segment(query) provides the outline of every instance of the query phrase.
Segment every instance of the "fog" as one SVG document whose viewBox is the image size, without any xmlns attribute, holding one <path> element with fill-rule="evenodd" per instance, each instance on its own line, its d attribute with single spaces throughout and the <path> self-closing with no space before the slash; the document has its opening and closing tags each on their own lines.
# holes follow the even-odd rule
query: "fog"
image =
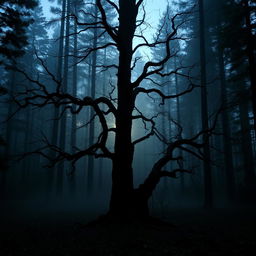
<svg viewBox="0 0 256 256">
<path fill-rule="evenodd" d="M 0 80 L 0 198 L 3 210 L 0 215 L 4 223 L 5 219 L 12 223 L 46 223 L 45 228 L 53 222 L 70 225 L 89 222 L 103 215 L 112 220 L 143 219 L 155 216 L 163 220 L 181 219 L 191 213 L 191 221 L 195 226 L 203 209 L 207 210 L 202 217 L 207 225 L 211 222 L 208 216 L 228 216 L 237 210 L 237 219 L 254 213 L 256 184 L 255 169 L 256 142 L 255 45 L 255 1 L 214 1 L 210 0 L 170 1 L 116 1 L 100 0 L 94 1 L 72 0 L 54 1 L 20 1 L 20 3 L 4 1 L 0 4 Z M 248 227 L 252 224 L 248 218 Z M 240 222 L 234 219 L 233 224 Z"/>
</svg>

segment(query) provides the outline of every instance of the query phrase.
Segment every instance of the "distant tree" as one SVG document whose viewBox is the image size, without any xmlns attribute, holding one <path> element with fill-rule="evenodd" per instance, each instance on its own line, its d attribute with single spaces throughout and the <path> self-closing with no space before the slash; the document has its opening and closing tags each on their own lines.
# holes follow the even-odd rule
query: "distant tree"
<svg viewBox="0 0 256 256">
<path fill-rule="evenodd" d="M 231 119 L 230 114 L 231 106 L 231 100 L 230 98 L 227 77 L 226 63 L 227 63 L 225 52 L 225 48 L 222 42 L 226 40 L 221 37 L 221 33 L 223 26 L 226 22 L 228 18 L 223 10 L 226 3 L 220 0 L 214 2 L 206 1 L 208 10 L 214 15 L 208 20 L 209 26 L 209 32 L 211 39 L 210 43 L 215 55 L 212 59 L 215 59 L 215 66 L 217 67 L 217 71 L 215 67 L 216 76 L 219 77 L 219 95 L 223 110 L 221 116 L 221 127 L 223 135 L 222 137 L 223 153 L 223 160 L 224 168 L 226 176 L 226 186 L 227 196 L 230 201 L 233 201 L 235 197 L 235 180 L 234 163 L 232 145 L 232 138 Z"/>
<path fill-rule="evenodd" d="M 61 4 L 61 10 L 57 10 L 53 8 L 52 7 L 52 12 L 57 12 L 55 13 L 60 14 L 60 27 L 58 37 L 57 35 L 58 41 L 58 50 L 56 64 L 55 76 L 58 81 L 60 81 L 63 79 L 64 49 L 65 27 L 65 21 L 67 5 L 67 0 L 63 0 L 62 2 L 58 0 L 57 2 Z M 57 145 L 59 144 L 60 132 L 60 109 L 58 108 L 54 108 L 53 115 L 53 123 L 52 128 L 51 139 L 50 140 L 52 144 Z M 63 179 L 63 172 L 59 169 L 58 168 L 57 175 L 58 176 L 57 183 L 57 193 L 60 194 L 62 193 Z M 55 157 L 55 153 L 53 150 L 51 153 L 51 157 Z M 67 84 L 67 80 L 66 78 L 66 82 Z M 69 29 L 69 24 L 68 27 Z"/>
<path fill-rule="evenodd" d="M 4 138 L 1 135 L 0 138 L 0 149 L 1 147 L 0 154 L 0 171 L 3 171 L 7 169 L 7 161 L 6 157 L 5 157 L 3 152 L 2 147 L 5 147 L 6 146 L 6 142 Z M 3 87 L 0 87 L 0 97 L 6 94 L 7 94 L 7 90 Z"/>
<path fill-rule="evenodd" d="M 207 89 L 207 85 L 206 62 L 206 54 L 205 31 L 205 19 L 204 0 L 199 0 L 199 9 L 200 41 L 200 63 L 201 85 L 201 109 L 202 129 L 207 131 L 209 126 L 208 121 L 208 106 Z M 211 166 L 210 162 L 211 160 L 210 151 L 209 138 L 205 133 L 204 138 L 205 143 L 204 148 L 205 159 L 204 160 L 204 175 L 205 197 L 205 201 L 204 203 L 206 208 L 212 207 L 212 181 Z"/>
<path fill-rule="evenodd" d="M 0 3 L 0 53 L 1 57 L 0 62 L 1 65 L 5 60 L 6 62 L 5 58 L 9 59 L 16 58 L 20 56 L 24 53 L 23 47 L 28 44 L 28 38 L 26 34 L 26 29 L 33 20 L 31 17 L 31 10 L 37 6 L 38 2 L 37 0 L 1 0 Z"/>
<path fill-rule="evenodd" d="M 255 44 L 256 40 L 254 19 L 256 14 L 255 1 L 244 0 L 234 1 L 228 1 L 223 4 L 223 14 L 226 16 L 223 22 L 222 35 L 222 44 L 225 48 L 229 49 L 229 55 L 232 59 L 231 64 L 231 69 L 238 71 L 239 69 L 238 75 L 246 77 L 246 79 L 250 84 L 250 94 L 251 98 L 253 115 L 254 119 L 254 129 L 256 134 L 256 77 Z"/>
<path fill-rule="evenodd" d="M 69 64 L 70 44 L 70 15 L 71 5 L 70 0 L 66 0 L 64 2 L 66 1 L 66 7 L 65 5 L 66 10 L 65 15 L 66 19 L 65 20 L 65 43 L 63 55 L 64 58 L 63 63 L 63 83 L 61 89 L 63 93 L 67 93 L 68 91 L 69 79 Z M 66 143 L 67 117 L 67 113 L 65 110 L 64 112 L 65 106 L 62 106 L 61 111 L 62 115 L 61 116 L 60 124 L 59 143 L 60 147 L 64 152 L 66 148 Z M 63 171 L 64 165 L 62 161 L 58 166 L 58 173 L 62 174 L 58 176 L 63 177 Z M 58 186 L 60 195 L 62 192 L 62 185 L 61 185 L 59 186 Z M 63 181 L 59 178 L 60 185 Z M 58 56 L 62 58 L 62 55 Z"/>
<path fill-rule="evenodd" d="M 97 51 L 94 51 L 92 55 L 92 59 L 91 80 L 91 92 L 90 96 L 94 99 L 95 99 L 96 93 L 96 75 L 97 55 L 98 57 Z M 87 178 L 87 188 L 89 193 L 92 191 L 94 179 L 94 174 L 93 176 L 94 170 L 94 160 L 92 156 L 90 156 L 88 160 L 88 165 L 87 169 L 88 173 Z M 94 139 L 95 135 L 95 122 L 91 120 L 89 130 L 89 145 L 93 144 Z M 98 37 L 99 29 L 95 27 L 93 35 L 92 49 L 96 49 L 98 44 Z M 94 10 L 92 10 L 94 18 L 93 22 L 97 23 L 98 21 L 98 9 L 96 4 L 95 3 Z M 90 119 L 93 119 L 94 115 L 94 112 L 91 108 L 90 115 Z"/>
<path fill-rule="evenodd" d="M 220 14 L 222 18 L 219 28 L 219 49 L 220 51 L 219 56 L 223 55 L 225 57 L 227 69 L 229 73 L 228 78 L 228 82 L 230 89 L 235 96 L 234 101 L 239 105 L 239 114 L 240 120 L 239 137 L 241 137 L 241 153 L 243 161 L 244 181 L 243 183 L 248 191 L 247 196 L 251 196 L 253 190 L 256 182 L 255 173 L 255 166 L 252 145 L 254 143 L 252 140 L 252 135 L 255 134 L 255 123 L 256 125 L 255 112 L 256 83 L 255 74 L 255 43 L 256 39 L 255 34 L 255 27 L 253 23 L 253 18 L 256 14 L 255 1 L 240 0 L 238 1 L 227 1 L 221 4 L 221 10 Z M 250 116 L 253 116 L 254 127 L 250 121 Z M 235 39 L 238 39 L 235 44 Z"/>
</svg>

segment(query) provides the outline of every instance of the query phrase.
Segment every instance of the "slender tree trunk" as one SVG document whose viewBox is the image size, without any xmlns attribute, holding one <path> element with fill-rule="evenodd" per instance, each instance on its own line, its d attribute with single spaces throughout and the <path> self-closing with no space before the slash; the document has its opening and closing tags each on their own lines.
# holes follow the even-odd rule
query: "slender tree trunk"
<svg viewBox="0 0 256 256">
<path fill-rule="evenodd" d="M 103 161 L 105 161 L 101 158 L 99 161 L 99 186 L 101 189 L 102 185 L 102 177 Z M 106 96 L 106 72 L 104 72 L 103 77 L 103 82 L 102 86 L 103 90 L 102 93 L 105 98 Z M 104 59 L 103 61 L 104 65 L 107 65 L 106 61 L 107 55 L 107 51 L 108 50 L 104 49 Z M 104 107 L 103 105 L 103 109 L 104 111 Z"/>
<path fill-rule="evenodd" d="M 176 102 L 176 109 L 177 121 L 180 126 L 181 124 L 180 105 L 180 97 L 177 97 Z M 185 184 L 184 177 L 184 173 L 181 173 L 180 178 L 180 185 L 181 193 L 184 194 Z M 178 76 L 179 75 L 175 74 L 175 84 L 176 94 L 180 93 L 179 92 L 178 86 L 179 86 L 178 80 Z M 174 70 L 178 69 L 177 68 L 176 58 L 174 56 Z M 183 169 L 183 161 L 181 161 L 179 168 Z M 179 153 L 181 157 L 183 156 L 182 151 L 183 150 L 179 150 Z M 181 139 L 181 133 L 178 138 L 179 139 Z"/>
<path fill-rule="evenodd" d="M 227 107 L 227 91 L 226 84 L 225 69 L 224 65 L 223 52 L 219 46 L 218 52 L 219 66 L 220 77 L 221 95 L 221 99 L 223 110 L 221 118 L 222 124 L 223 133 L 224 157 L 225 168 L 226 178 L 226 183 L 227 193 L 229 200 L 233 200 L 235 191 L 234 176 L 233 155 L 232 151 L 231 136 L 230 124 L 228 112 Z"/>
<path fill-rule="evenodd" d="M 94 159 L 91 155 L 88 158 L 88 167 L 87 172 L 88 170 L 87 181 L 87 189 L 89 194 L 92 192 L 94 183 Z M 94 99 L 96 95 L 96 73 L 97 57 L 97 53 L 98 52 L 94 51 L 92 57 L 92 63 L 91 84 L 91 97 Z M 92 121 L 94 114 L 94 112 L 91 108 L 90 113 L 90 119 L 91 121 L 89 129 L 89 145 L 91 145 L 94 143 L 95 131 L 95 123 L 93 119 Z M 97 46 L 98 40 L 98 30 L 96 27 L 94 30 L 93 46 L 94 50 Z M 94 12 L 95 22 L 97 22 L 98 9 L 96 3 Z"/>
<path fill-rule="evenodd" d="M 58 58 L 57 61 L 57 80 L 60 81 L 62 80 L 63 66 L 63 58 L 64 38 L 64 30 L 65 22 L 66 4 L 66 0 L 62 0 L 62 9 L 61 22 L 59 40 Z M 54 109 L 52 133 L 51 141 L 52 145 L 58 145 L 59 137 L 59 116 L 60 112 L 58 107 L 54 107 Z M 57 191 L 56 189 L 57 195 L 59 192 L 59 187 L 61 187 L 62 182 L 62 178 L 61 174 L 59 170 L 57 170 L 57 185 L 56 183 Z M 53 159 L 56 155 L 56 152 L 51 152 Z M 55 168 L 51 168 L 49 171 L 53 172 Z M 54 179 L 54 175 L 52 173 L 52 179 Z"/>
<path fill-rule="evenodd" d="M 70 0 L 67 0 L 67 11 L 66 24 L 65 39 L 64 60 L 63 81 L 62 89 L 63 93 L 66 93 L 68 89 L 68 71 L 69 55 L 68 57 L 69 51 L 69 44 L 70 40 L 69 36 L 70 32 L 70 20 L 69 16 L 70 12 Z M 60 132 L 60 149 L 65 152 L 66 146 L 66 138 L 67 114 L 66 109 L 64 112 L 64 106 L 62 109 L 63 115 L 62 113 Z M 57 189 L 58 189 L 58 194 L 60 195 L 62 194 L 63 186 L 63 182 L 64 174 L 63 176 L 64 168 L 64 162 L 62 161 L 58 166 L 58 175 L 59 173 Z"/>
<path fill-rule="evenodd" d="M 74 97 L 77 97 L 77 48 L 78 44 L 77 35 L 77 23 L 75 19 L 74 20 L 74 35 L 73 61 L 73 70 L 72 93 Z M 75 114 L 72 115 L 71 134 L 71 152 L 74 153 L 75 153 L 75 149 L 77 142 L 76 143 L 77 133 L 77 128 L 76 130 L 77 124 L 77 115 Z M 73 193 L 74 195 L 76 188 L 76 182 L 75 171 L 70 178 L 70 187 L 71 193 Z M 74 6 L 74 13 L 77 17 L 77 4 L 75 1 Z M 75 108 L 75 105 L 72 105 L 73 109 Z"/>
<path fill-rule="evenodd" d="M 206 67 L 205 44 L 205 29 L 204 8 L 204 4 L 203 0 L 199 0 L 199 4 L 200 26 L 200 58 L 201 80 L 201 110 L 202 126 L 202 130 L 208 130 L 208 111 L 207 92 L 206 71 Z M 212 179 L 211 175 L 210 152 L 209 139 L 206 133 L 203 138 L 205 145 L 203 149 L 204 157 L 203 166 L 204 164 L 204 191 L 205 195 L 204 200 L 204 208 L 211 208 L 213 203 L 212 194 Z"/>
<path fill-rule="evenodd" d="M 90 95 L 91 83 L 91 71 L 92 71 L 91 67 L 92 63 L 92 59 L 90 55 L 89 57 L 88 69 L 87 86 L 87 87 L 85 91 L 85 97 Z M 88 190 L 87 185 L 88 163 L 88 157 L 85 157 L 84 159 L 85 173 L 84 178 L 85 186 L 85 194 Z M 85 137 L 84 143 L 85 148 L 87 148 L 89 144 L 88 141 L 89 141 L 88 130 L 89 129 L 85 129 L 85 134 L 84 139 Z M 86 117 L 90 118 L 90 114 L 89 109 L 85 109 L 86 112 L 85 113 Z M 87 122 L 87 120 L 85 117 L 85 121 Z"/>
<path fill-rule="evenodd" d="M 26 108 L 26 118 L 25 122 L 26 122 L 25 132 L 24 147 L 24 152 L 26 153 L 30 151 L 31 151 L 31 144 L 32 140 L 31 138 L 33 134 L 32 131 L 34 121 L 33 118 L 34 117 L 31 106 L 28 106 L 27 110 Z M 26 185 L 26 184 L 30 170 L 32 157 L 31 159 L 31 157 L 28 158 L 25 158 L 23 161 L 23 184 Z M 30 74 L 33 74 L 33 64 L 31 61 L 30 66 Z M 32 83 L 28 81 L 28 85 L 31 90 L 33 87 Z M 35 48 L 34 41 L 33 39 L 31 43 L 33 48 L 34 50 Z"/>
<path fill-rule="evenodd" d="M 252 105 L 253 109 L 254 127 L 254 131 L 256 135 L 256 70 L 255 51 L 255 40 L 251 30 L 252 25 L 251 22 L 251 17 L 248 2 L 248 0 L 243 0 L 246 10 L 246 14 L 245 21 L 246 19 L 247 39 L 247 48 L 246 50 L 249 63 L 249 72 L 251 85 L 251 89 Z"/>
<path fill-rule="evenodd" d="M 74 46 L 73 53 L 74 57 L 73 58 L 73 74 L 72 89 L 72 93 L 74 97 L 77 97 L 77 42 L 77 24 L 75 20 L 74 21 Z M 72 151 L 74 154 L 74 148 L 76 145 L 76 131 L 77 115 L 75 114 L 73 115 L 72 116 L 72 122 L 71 137 L 71 141 Z M 73 105 L 72 107 L 74 108 L 75 106 Z M 76 15 L 77 15 L 76 11 L 75 14 Z"/>
<path fill-rule="evenodd" d="M 64 37 L 64 33 L 65 17 L 66 4 L 66 0 L 63 0 L 62 5 L 62 10 L 61 23 L 59 41 L 58 57 L 57 66 L 57 80 L 60 81 L 61 81 L 62 76 L 63 58 Z M 54 110 L 54 120 L 53 125 L 52 136 L 51 141 L 53 145 L 57 145 L 58 141 L 59 123 L 58 117 L 59 119 L 59 108 L 55 107 Z M 53 155 L 54 156 L 55 156 L 54 152 Z"/>
<path fill-rule="evenodd" d="M 14 117 L 11 118 L 11 116 L 15 110 L 14 106 L 14 102 L 12 101 L 10 96 L 9 100 L 10 100 L 8 107 L 7 118 L 11 119 L 8 120 L 6 127 L 6 138 L 5 156 L 4 156 L 7 162 L 9 162 L 12 151 L 14 147 L 14 128 Z M 8 176 L 6 171 L 2 171 L 1 174 L 1 188 L 0 192 L 2 193 L 2 198 L 5 198 L 5 195 L 7 191 L 7 188 Z M 9 91 L 12 95 L 14 92 L 16 79 L 15 78 L 15 71 L 11 70 L 10 69 L 9 78 Z"/>
<path fill-rule="evenodd" d="M 8 158 L 11 153 L 13 144 L 12 139 L 13 131 L 14 127 L 13 122 L 13 116 L 12 118 L 8 120 L 7 124 L 6 135 L 6 143 L 7 141 L 6 150 L 6 157 Z M 10 71 L 10 92 L 11 94 L 14 93 L 15 81 L 15 71 Z M 10 118 L 14 111 L 14 102 L 11 101 L 11 97 L 10 96 L 10 101 L 8 107 L 8 111 L 7 118 Z"/>
<path fill-rule="evenodd" d="M 172 117 L 172 111 L 173 105 L 172 107 L 172 102 L 170 99 L 168 102 L 168 109 L 170 117 L 171 119 Z M 169 127 L 168 136 L 171 141 L 172 135 L 172 122 L 169 122 Z M 172 91 L 171 93 L 171 84 L 168 88 L 168 95 L 171 95 Z M 170 171 L 172 168 L 172 164 L 170 161 L 169 165 Z M 169 66 L 168 69 L 169 71 Z M 168 66 L 168 63 L 167 64 Z"/>
<path fill-rule="evenodd" d="M 240 119 L 241 123 L 242 141 L 242 151 L 244 167 L 244 172 L 245 170 L 244 177 L 244 181 L 246 188 L 249 191 L 252 186 L 255 186 L 255 176 L 254 169 L 253 154 L 251 142 L 250 125 L 250 123 L 248 113 L 249 108 L 247 100 L 244 101 L 239 103 Z"/>
<path fill-rule="evenodd" d="M 26 115 L 25 124 L 26 122 L 25 129 L 24 147 L 24 153 L 29 152 L 30 148 L 29 141 L 30 143 L 30 139 L 32 135 L 32 134 L 30 129 L 32 120 L 31 119 L 31 106 L 29 106 L 26 110 Z M 28 175 L 30 163 L 31 158 L 27 158 L 23 160 L 23 182 L 27 182 L 26 181 Z"/>
<path fill-rule="evenodd" d="M 162 217 L 166 216 L 165 215 L 165 213 L 168 203 L 168 188 L 167 179 L 164 179 L 159 189 L 159 197 L 161 212 Z M 167 138 L 167 131 L 166 112 L 167 112 L 166 109 L 167 107 L 165 102 L 162 106 L 162 115 L 161 119 L 162 123 L 162 134 L 164 138 Z M 166 145 L 163 141 L 162 143 L 162 147 L 161 151 L 164 153 L 166 148 L 165 147 Z M 162 89 L 163 93 L 166 94 L 166 88 L 165 85 Z M 166 82 L 164 78 L 162 78 L 162 84 L 164 84 Z M 165 71 L 168 72 L 167 70 Z M 166 69 L 168 68 L 164 68 Z"/>
</svg>

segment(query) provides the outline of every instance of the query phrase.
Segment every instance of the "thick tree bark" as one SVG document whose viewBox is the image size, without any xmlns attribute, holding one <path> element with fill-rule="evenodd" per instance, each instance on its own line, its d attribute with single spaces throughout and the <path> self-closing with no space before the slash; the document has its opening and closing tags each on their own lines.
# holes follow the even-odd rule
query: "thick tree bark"
<svg viewBox="0 0 256 256">
<path fill-rule="evenodd" d="M 203 0 L 199 0 L 199 4 L 200 26 L 200 58 L 201 80 L 201 112 L 202 126 L 202 130 L 208 130 L 208 109 L 207 94 L 206 71 L 206 67 L 205 44 L 205 29 L 204 8 L 204 4 Z M 210 154 L 209 137 L 204 133 L 203 140 L 205 144 L 203 149 L 204 157 L 203 166 L 204 164 L 204 191 L 205 195 L 204 200 L 204 208 L 211 208 L 213 199 L 212 196 L 212 180 L 211 173 Z"/>
<path fill-rule="evenodd" d="M 113 164 L 112 175 L 112 191 L 110 205 L 110 213 L 118 215 L 130 215 L 137 211 L 134 204 L 133 175 L 133 170 L 132 165 L 134 152 L 134 148 L 131 137 L 132 125 L 132 113 L 134 106 L 134 102 L 133 89 L 131 83 L 131 71 L 132 49 L 132 44 L 135 28 L 137 12 L 136 1 L 134 0 L 128 1 L 120 0 L 119 3 L 120 8 L 119 15 L 119 28 L 118 35 L 119 65 L 117 77 L 118 99 L 118 103 L 116 117 L 116 135 L 115 139 Z"/>
</svg>

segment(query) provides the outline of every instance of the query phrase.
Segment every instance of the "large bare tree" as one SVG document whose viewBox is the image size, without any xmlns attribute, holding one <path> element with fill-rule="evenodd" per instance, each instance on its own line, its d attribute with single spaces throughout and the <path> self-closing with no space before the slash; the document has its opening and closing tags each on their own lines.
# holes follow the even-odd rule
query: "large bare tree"
<svg viewBox="0 0 256 256">
<path fill-rule="evenodd" d="M 67 93 L 62 90 L 62 81 L 56 78 L 48 69 L 43 60 L 39 58 L 44 69 L 56 84 L 56 91 L 48 90 L 47 86 L 39 79 L 33 79 L 20 69 L 26 78 L 35 84 L 35 89 L 21 93 L 15 98 L 21 109 L 30 105 L 41 107 L 51 104 L 58 108 L 64 106 L 64 111 L 69 111 L 74 115 L 80 113 L 82 109 L 89 107 L 93 110 L 101 125 L 101 130 L 96 141 L 84 149 L 69 153 L 65 152 L 60 148 L 47 142 L 46 147 L 35 152 L 47 157 L 52 165 L 65 160 L 69 161 L 74 165 L 81 157 L 92 156 L 96 158 L 109 158 L 112 162 L 112 191 L 109 211 L 109 215 L 124 217 L 144 217 L 148 215 L 148 201 L 157 185 L 162 177 L 176 178 L 178 173 L 191 172 L 181 168 L 168 171 L 168 162 L 182 160 L 182 154 L 178 155 L 174 151 L 182 152 L 184 151 L 203 160 L 201 150 L 205 144 L 203 140 L 209 138 L 214 126 L 201 131 L 189 138 L 183 138 L 181 134 L 172 140 L 163 138 L 158 132 L 155 117 L 148 117 L 136 108 L 136 101 L 139 95 L 155 95 L 160 98 L 163 104 L 168 100 L 176 98 L 192 91 L 195 87 L 189 76 L 189 69 L 181 66 L 171 70 L 165 68 L 166 63 L 177 54 L 172 48 L 172 41 L 185 39 L 178 32 L 184 23 L 185 18 L 189 13 L 179 13 L 170 17 L 167 12 L 165 22 L 169 23 L 171 29 L 163 39 L 160 35 L 165 26 L 162 26 L 152 42 L 145 37 L 139 28 L 145 25 L 145 19 L 146 15 L 143 0 L 121 0 L 117 1 L 107 0 L 96 0 L 95 3 L 101 16 L 91 22 L 82 22 L 76 14 L 71 15 L 80 29 L 84 31 L 100 29 L 99 35 L 108 34 L 109 41 L 88 49 L 82 54 L 80 62 L 95 52 L 109 47 L 116 48 L 119 58 L 118 65 L 113 64 L 102 68 L 117 68 L 116 88 L 118 97 L 101 97 L 95 98 L 89 97 L 79 98 Z M 166 146 L 162 155 L 153 165 L 143 184 L 135 188 L 133 182 L 133 167 L 134 151 L 137 144 L 141 143 L 153 136 L 157 136 Z M 173 75 L 187 77 L 187 86 L 185 90 L 173 95 L 165 94 L 161 89 L 156 87 L 155 77 L 169 77 Z M 159 46 L 163 46 L 165 50 L 164 56 L 158 61 L 149 61 L 145 63 L 140 74 L 134 78 L 132 72 L 137 60 L 135 54 L 142 48 L 152 49 Z M 135 140 L 132 139 L 132 131 L 135 120 L 140 120 L 150 128 L 142 137 Z M 116 24 L 109 22 L 106 12 L 106 6 L 114 8 L 117 16 Z M 110 149 L 107 143 L 110 133 L 114 133 L 114 148 Z M 107 115 L 112 115 L 115 123 L 114 127 L 109 124 Z M 56 153 L 55 157 L 50 157 L 45 151 L 50 149 Z M 152 84 L 152 87 L 141 85 L 145 80 Z M 134 44 L 134 38 L 140 38 L 139 43 Z M 82 10 L 83 15 L 94 15 Z M 187 74 L 184 70 L 188 70 Z"/>
</svg>

